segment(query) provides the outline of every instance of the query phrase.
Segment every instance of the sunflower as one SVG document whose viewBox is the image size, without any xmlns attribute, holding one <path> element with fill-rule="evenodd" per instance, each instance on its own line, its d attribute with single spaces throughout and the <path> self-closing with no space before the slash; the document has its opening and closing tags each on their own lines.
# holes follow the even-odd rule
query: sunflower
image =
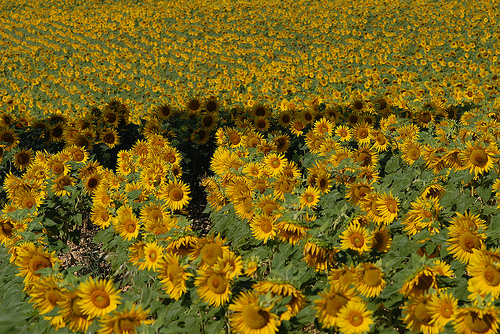
<svg viewBox="0 0 500 334">
<path fill-rule="evenodd" d="M 119 293 L 114 287 L 112 281 L 100 280 L 94 280 L 90 276 L 87 281 L 80 283 L 78 295 L 81 299 L 78 301 L 78 305 L 81 309 L 82 313 L 92 317 L 103 316 L 116 309 L 117 305 L 121 303 Z"/>
<path fill-rule="evenodd" d="M 337 316 L 337 325 L 340 331 L 340 332 L 348 334 L 363 333 L 369 331 L 370 325 L 374 323 L 372 319 L 372 311 L 366 310 L 366 303 L 361 301 L 349 300 L 347 304 L 340 309 Z"/>
<path fill-rule="evenodd" d="M 175 254 L 180 255 L 178 256 L 183 257 L 195 251 L 196 245 L 200 239 L 194 236 L 188 232 L 180 235 L 176 235 L 173 239 L 169 240 L 170 242 L 166 248 L 166 251 Z"/>
<path fill-rule="evenodd" d="M 22 149 L 15 154 L 13 158 L 13 162 L 15 167 L 21 170 L 26 170 L 33 161 L 33 156 L 32 158 L 33 153 L 31 149 L 25 150 L 27 149 Z"/>
<path fill-rule="evenodd" d="M 323 117 L 315 122 L 313 128 L 313 130 L 316 135 L 325 137 L 329 136 L 333 133 L 334 129 L 334 123 L 333 123 L 329 120 L 327 118 Z"/>
<path fill-rule="evenodd" d="M 250 291 L 244 291 L 228 306 L 229 310 L 235 312 L 229 315 L 229 320 L 232 330 L 238 333 L 247 334 L 272 334 L 277 333 L 280 322 L 277 315 L 271 312 L 273 305 L 265 307 L 260 304 L 258 295 Z"/>
<path fill-rule="evenodd" d="M 383 218 L 384 224 L 389 224 L 396 220 L 398 216 L 398 207 L 399 199 L 394 197 L 392 193 L 386 194 L 388 193 L 383 193 L 378 196 L 377 202 L 376 200 L 377 209 L 379 213 Z"/>
<path fill-rule="evenodd" d="M 156 241 L 154 242 L 147 242 L 144 246 L 143 253 L 144 251 L 144 260 L 143 265 L 139 269 L 144 269 L 156 271 L 157 267 L 159 263 L 163 257 L 163 247 L 158 245 Z"/>
<path fill-rule="evenodd" d="M 473 334 L 479 333 L 488 334 L 498 333 L 499 327 L 499 313 L 497 309 L 494 305 L 482 307 L 476 306 L 463 307 L 458 309 L 458 313 L 456 319 L 453 324 L 456 333 Z"/>
<path fill-rule="evenodd" d="M 70 330 L 75 331 L 86 332 L 88 328 L 93 322 L 93 317 L 83 312 L 83 308 L 79 305 L 82 299 L 79 295 L 79 291 L 75 290 L 64 292 L 63 296 L 62 301 L 58 301 L 60 320 L 63 324 L 67 324 Z"/>
<path fill-rule="evenodd" d="M 110 226 L 112 219 L 112 217 L 107 207 L 97 204 L 98 205 L 93 205 L 90 217 L 92 222 L 97 225 L 103 229 L 104 229 Z"/>
<path fill-rule="evenodd" d="M 112 222 L 115 228 L 116 233 L 117 233 L 125 239 L 130 240 L 133 238 L 137 238 L 141 225 L 138 219 L 132 209 L 129 205 L 122 205 L 117 211 L 117 216 L 112 218 Z"/>
<path fill-rule="evenodd" d="M 46 268 L 53 268 L 58 260 L 55 255 L 55 251 L 50 253 L 49 251 L 44 250 L 42 246 L 37 246 L 29 241 L 16 247 L 16 252 L 17 256 L 15 259 L 15 263 L 19 268 L 18 276 L 24 277 L 24 282 L 27 283 L 38 280 L 42 274 L 37 271 Z"/>
<path fill-rule="evenodd" d="M 255 130 L 266 133 L 271 125 L 271 123 L 267 117 L 256 117 L 253 122 L 255 129 Z"/>
<path fill-rule="evenodd" d="M 223 254 L 222 258 L 219 257 L 213 267 L 216 270 L 227 272 L 228 279 L 232 280 L 233 279 L 238 277 L 241 273 L 244 268 L 243 262 L 241 256 L 237 255 L 234 252 L 228 251 Z"/>
<path fill-rule="evenodd" d="M 434 226 L 434 222 L 437 221 L 440 213 L 443 208 L 440 206 L 438 198 L 431 198 L 425 199 L 421 198 L 417 198 L 417 200 L 411 203 L 411 208 L 402 222 L 404 226 L 403 230 L 409 235 L 414 235 L 418 233 L 424 229 L 428 229 L 432 234 L 439 232 L 438 228 Z"/>
<path fill-rule="evenodd" d="M 206 268 L 212 266 L 216 263 L 219 258 L 223 258 L 224 253 L 229 251 L 229 246 L 224 246 L 226 240 L 218 236 L 211 235 L 197 240 L 190 255 L 190 259 L 194 260 L 200 257 L 202 268 Z"/>
<path fill-rule="evenodd" d="M 450 268 L 450 266 L 444 263 L 439 260 L 436 260 L 433 265 L 424 265 L 415 272 L 409 277 L 406 280 L 403 286 L 400 291 L 404 296 L 422 296 L 428 293 L 431 288 L 438 291 L 442 291 L 441 290 L 438 283 L 437 276 L 443 276 L 452 277 L 453 273 Z"/>
<path fill-rule="evenodd" d="M 493 144 L 484 145 L 479 142 L 470 143 L 472 142 L 466 141 L 466 150 L 460 154 L 460 158 L 465 162 L 465 168 L 469 169 L 470 173 L 474 173 L 476 177 L 479 174 L 483 174 L 489 171 L 498 160 L 495 156 L 499 154 L 498 148 Z"/>
<path fill-rule="evenodd" d="M 131 307 L 119 312 L 116 311 L 111 314 L 104 317 L 100 320 L 100 327 L 97 331 L 98 334 L 137 334 L 136 328 L 142 324 L 149 324 L 153 322 L 150 320 L 146 320 L 148 316 L 149 310 L 144 310 L 140 307 L 136 308 L 134 303 Z"/>
<path fill-rule="evenodd" d="M 59 302 L 63 300 L 63 288 L 61 287 L 62 279 L 58 277 L 54 276 L 42 276 L 38 281 L 34 281 L 29 285 L 27 286 L 28 290 L 28 294 L 31 296 L 30 302 L 35 304 L 41 314 L 47 313 L 53 310 L 57 306 Z"/>
<path fill-rule="evenodd" d="M 13 203 L 17 208 L 24 209 L 32 209 L 37 210 L 43 202 L 44 194 L 43 192 L 32 189 L 28 191 L 23 189 L 19 189 L 12 198 Z"/>
<path fill-rule="evenodd" d="M 411 165 L 415 163 L 422 155 L 422 145 L 415 141 L 411 140 L 406 140 L 401 146 L 402 156 L 402 158 L 407 164 Z"/>
<path fill-rule="evenodd" d="M 160 259 L 159 263 L 158 272 L 158 276 L 163 287 L 171 298 L 177 300 L 185 293 L 187 292 L 187 287 L 186 282 L 189 276 L 194 276 L 190 273 L 186 272 L 188 265 L 181 266 L 179 255 L 168 252 L 165 252 L 164 256 Z"/>
<path fill-rule="evenodd" d="M 257 283 L 253 284 L 252 289 L 257 293 L 263 295 L 270 293 L 272 298 L 278 297 L 277 302 L 283 298 L 291 296 L 290 300 L 286 305 L 287 311 L 280 315 L 280 321 L 285 320 L 289 320 L 293 317 L 297 315 L 300 311 L 306 304 L 306 300 L 305 296 L 290 283 L 282 282 L 266 281 L 262 281 Z"/>
<path fill-rule="evenodd" d="M 68 175 L 62 175 L 54 179 L 54 183 L 52 187 L 51 188 L 52 191 L 56 196 L 61 197 L 66 195 L 70 196 L 71 194 L 66 187 L 75 185 L 76 180 L 72 177 Z"/>
<path fill-rule="evenodd" d="M 426 305 L 427 310 L 428 310 L 432 317 L 432 323 L 437 327 L 442 328 L 451 321 L 454 321 L 456 317 L 458 309 L 458 301 L 452 294 L 444 293 L 439 294 L 432 294 Z"/>
<path fill-rule="evenodd" d="M 403 321 L 407 326 L 410 331 L 414 333 L 421 333 L 436 334 L 441 332 L 443 328 L 437 324 L 433 322 L 433 319 L 431 311 L 429 307 L 430 305 L 430 296 L 425 296 L 427 297 L 421 296 L 423 297 L 414 297 L 407 301 L 403 307 Z"/>
<path fill-rule="evenodd" d="M 500 294 L 500 267 L 496 259 L 476 249 L 474 249 L 467 268 L 468 273 L 471 277 L 468 282 L 469 287 L 472 287 L 472 291 L 478 291 L 481 296 L 488 294 L 491 294 L 491 298 L 497 298 Z"/>
<path fill-rule="evenodd" d="M 283 154 L 274 153 L 270 153 L 266 157 L 265 156 L 263 161 L 265 165 L 266 170 L 272 175 L 270 176 L 275 176 L 282 172 L 284 168 L 288 161 L 284 156 Z"/>
<path fill-rule="evenodd" d="M 387 227 L 380 227 L 380 228 L 376 230 L 373 232 L 372 249 L 373 249 L 381 253 L 389 251 L 392 244 L 392 238 L 390 232 Z"/>
<path fill-rule="evenodd" d="M 377 165 L 378 161 L 378 155 L 372 148 L 368 147 L 363 147 L 357 149 L 352 152 L 351 156 L 353 160 L 355 163 L 359 163 L 361 167 L 369 167 Z"/>
<path fill-rule="evenodd" d="M 373 185 L 372 187 L 373 182 L 365 179 L 357 180 L 355 182 L 347 184 L 347 190 L 345 197 L 347 199 L 354 205 L 357 205 L 360 201 L 364 199 L 364 197 L 373 191 Z"/>
<path fill-rule="evenodd" d="M 471 226 L 465 221 L 461 220 L 458 215 L 451 220 L 451 224 L 448 228 L 449 230 L 448 234 L 449 238 L 446 242 L 449 246 L 447 248 L 448 252 L 457 260 L 463 263 L 468 263 L 472 256 L 475 249 L 480 250 L 485 248 L 485 244 L 484 244 L 486 237 L 485 233 L 479 232 L 477 226 Z"/>
<path fill-rule="evenodd" d="M 334 261 L 333 259 L 337 249 L 325 246 L 320 246 L 321 242 L 313 240 L 309 240 L 304 246 L 303 257 L 304 261 L 309 265 L 307 266 L 314 267 L 318 271 L 328 271 L 328 265 L 332 265 Z"/>
<path fill-rule="evenodd" d="M 365 123 L 359 123 L 354 126 L 354 127 L 352 131 L 355 138 L 357 142 L 360 146 L 365 146 L 370 144 L 371 138 L 371 133 L 374 129 L 369 125 Z"/>
<path fill-rule="evenodd" d="M 301 136 L 305 127 L 305 125 L 301 118 L 295 117 L 290 124 L 289 128 L 292 134 L 293 134 L 297 137 Z"/>
<path fill-rule="evenodd" d="M 302 194 L 300 198 L 300 205 L 302 208 L 307 206 L 307 207 L 311 208 L 316 206 L 319 201 L 320 195 L 321 195 L 321 191 L 316 187 L 308 186 L 307 188 Z"/>
<path fill-rule="evenodd" d="M 307 227 L 300 225 L 296 222 L 280 221 L 277 225 L 278 235 L 281 241 L 287 242 L 293 245 L 297 244 L 302 239 L 306 238 L 308 229 Z"/>
<path fill-rule="evenodd" d="M 159 195 L 159 198 L 165 200 L 167 206 L 172 210 L 180 210 L 189 203 L 190 197 L 189 198 L 190 190 L 189 185 L 184 184 L 182 181 L 174 180 L 170 180 L 167 185 L 162 184 Z"/>
<path fill-rule="evenodd" d="M 357 291 L 361 294 L 369 298 L 378 296 L 384 288 L 386 283 L 383 278 L 384 274 L 379 267 L 374 264 L 370 263 L 361 263 L 357 271 L 355 285 Z"/>
<path fill-rule="evenodd" d="M 231 293 L 231 284 L 226 271 L 209 267 L 205 269 L 198 268 L 198 275 L 195 279 L 194 285 L 198 288 L 198 294 L 201 299 L 212 306 L 218 307 L 229 301 Z"/>
<path fill-rule="evenodd" d="M 280 125 L 285 128 L 288 128 L 292 121 L 294 117 L 294 111 L 292 110 L 283 110 L 278 114 L 277 118 Z"/>
<path fill-rule="evenodd" d="M 346 264 L 342 264 L 342 268 L 336 269 L 330 269 L 328 276 L 328 281 L 333 285 L 339 286 L 347 289 L 352 287 L 355 283 L 356 278 L 357 268 L 352 265 L 348 266 Z"/>
<path fill-rule="evenodd" d="M 267 243 L 268 239 L 274 239 L 276 235 L 277 230 L 274 218 L 266 215 L 267 214 L 258 214 L 260 215 L 255 215 L 250 223 L 250 228 L 255 239 L 263 241 L 264 244 Z"/>
<path fill-rule="evenodd" d="M 446 193 L 446 189 L 441 185 L 437 184 L 432 184 L 428 186 L 424 189 L 424 190 L 420 196 L 421 197 L 425 199 L 432 198 L 440 198 Z"/>
<path fill-rule="evenodd" d="M 356 295 L 354 288 L 347 288 L 332 284 L 328 289 L 319 293 L 320 298 L 313 301 L 317 305 L 312 308 L 316 311 L 316 316 L 324 328 L 330 328 L 338 325 L 339 313 L 341 309 L 347 305 L 349 301 L 361 301 L 360 297 Z"/>
<path fill-rule="evenodd" d="M 374 142 L 373 147 L 378 153 L 386 151 L 389 149 L 390 145 L 389 139 L 385 136 L 383 132 L 379 130 L 375 130 L 370 133 L 371 137 L 371 138 Z"/>
<path fill-rule="evenodd" d="M 3 150 L 8 152 L 18 146 L 19 140 L 17 135 L 14 131 L 9 128 L 0 128 L 0 144 L 3 145 Z"/>
<path fill-rule="evenodd" d="M 339 137 L 341 142 L 346 142 L 350 140 L 352 136 L 350 128 L 345 125 L 339 125 L 335 130 L 335 135 Z"/>
<path fill-rule="evenodd" d="M 196 96 L 192 96 L 188 98 L 186 102 L 186 110 L 189 112 L 197 112 L 201 110 L 202 105 L 202 101 Z"/>
<path fill-rule="evenodd" d="M 348 228 L 342 233 L 340 237 L 341 241 L 341 249 L 349 249 L 354 250 L 361 254 L 370 251 L 373 236 L 370 236 L 368 230 L 364 227 L 358 224 L 349 224 Z"/>
</svg>

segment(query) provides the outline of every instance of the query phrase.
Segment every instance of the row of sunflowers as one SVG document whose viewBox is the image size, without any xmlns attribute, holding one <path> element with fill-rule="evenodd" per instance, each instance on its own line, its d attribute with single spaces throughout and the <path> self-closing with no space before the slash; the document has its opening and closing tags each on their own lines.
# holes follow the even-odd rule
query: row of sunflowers
<svg viewBox="0 0 500 334">
<path fill-rule="evenodd" d="M 29 321 L 11 324 L 15 328 L 38 333 L 65 332 L 132 333 L 224 332 L 257 333 L 338 331 L 344 333 L 450 332 L 467 333 L 496 333 L 499 327 L 500 257 L 498 249 L 500 184 L 498 159 L 499 115 L 485 106 L 445 106 L 433 100 L 417 110 L 396 109 L 382 97 L 374 100 L 357 99 L 346 105 L 313 104 L 309 109 L 274 112 L 264 104 L 223 112 L 216 98 L 190 99 L 183 111 L 162 104 L 139 126 L 130 125 L 127 106 L 116 98 L 101 108 L 93 108 L 86 118 L 69 122 L 62 114 L 33 122 L 3 114 L 1 120 L 3 204 L 0 233 L 2 247 L 1 280 L 9 287 L 0 299 L 7 306 L 15 296 L 23 301 L 16 307 Z M 69 244 L 78 246 L 84 230 L 95 230 L 92 236 L 97 267 L 76 266 Z M 198 182 L 205 190 L 210 226 L 201 230 L 188 211 Z M 200 154 L 207 170 L 201 179 L 188 179 L 196 156 Z"/>
</svg>

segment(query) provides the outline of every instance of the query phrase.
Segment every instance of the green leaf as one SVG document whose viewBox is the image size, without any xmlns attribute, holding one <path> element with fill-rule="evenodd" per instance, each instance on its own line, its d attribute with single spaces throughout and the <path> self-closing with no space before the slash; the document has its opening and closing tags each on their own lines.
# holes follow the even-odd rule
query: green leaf
<svg viewBox="0 0 500 334">
<path fill-rule="evenodd" d="M 392 173 L 393 173 L 396 171 L 400 168 L 399 158 L 397 156 L 393 155 L 387 162 L 385 167 L 385 171 L 387 174 Z"/>
<path fill-rule="evenodd" d="M 476 194 L 480 196 L 484 201 L 488 201 L 492 195 L 492 193 L 491 186 L 486 187 L 485 185 L 482 185 L 475 189 Z"/>
</svg>

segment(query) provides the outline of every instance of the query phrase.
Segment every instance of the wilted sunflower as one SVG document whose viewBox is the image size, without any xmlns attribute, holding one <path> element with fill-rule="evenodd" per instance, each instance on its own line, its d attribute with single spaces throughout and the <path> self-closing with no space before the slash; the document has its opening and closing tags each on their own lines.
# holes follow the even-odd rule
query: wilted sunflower
<svg viewBox="0 0 500 334">
<path fill-rule="evenodd" d="M 280 322 L 277 315 L 271 312 L 273 305 L 265 307 L 260 305 L 259 299 L 258 295 L 250 291 L 244 291 L 228 306 L 229 310 L 235 312 L 229 315 L 229 320 L 231 327 L 236 333 L 247 334 L 272 334 L 277 333 Z"/>
<path fill-rule="evenodd" d="M 349 300 L 347 304 L 340 309 L 337 316 L 337 325 L 340 331 L 340 332 L 348 334 L 364 333 L 369 331 L 370 327 L 374 322 L 372 318 L 372 311 L 366 309 L 366 303 L 361 301 Z"/>
<path fill-rule="evenodd" d="M 168 207 L 172 210 L 180 210 L 189 203 L 190 197 L 189 198 L 190 190 L 189 185 L 184 184 L 182 181 L 176 180 L 170 180 L 167 185 L 162 184 L 159 194 L 159 198 L 165 200 Z"/>
<path fill-rule="evenodd" d="M 92 318 L 105 315 L 117 308 L 117 305 L 121 303 L 120 300 L 121 298 L 118 291 L 114 287 L 112 281 L 100 280 L 94 280 L 90 276 L 87 281 L 80 283 L 79 288 L 77 293 L 80 298 L 78 305 L 80 308 L 82 313 L 87 315 Z"/>
<path fill-rule="evenodd" d="M 139 305 L 138 309 L 134 303 L 131 307 L 119 312 L 116 311 L 109 315 L 103 317 L 100 321 L 100 327 L 97 331 L 98 334 L 137 334 L 136 328 L 142 324 L 149 324 L 153 321 L 149 320 L 146 320 L 148 316 L 149 310 L 143 310 Z"/>
<path fill-rule="evenodd" d="M 231 291 L 231 283 L 225 270 L 216 270 L 210 267 L 206 269 L 198 268 L 198 275 L 195 279 L 194 285 L 198 287 L 198 294 L 201 299 L 212 306 L 218 307 L 226 303 L 230 299 Z"/>
<path fill-rule="evenodd" d="M 299 224 L 295 222 L 280 221 L 277 225 L 278 235 L 281 241 L 287 242 L 293 245 L 297 244 L 301 240 L 306 238 L 307 234 L 308 228 Z"/>
<path fill-rule="evenodd" d="M 337 251 L 335 248 L 323 246 L 320 245 L 320 242 L 312 240 L 307 242 L 304 246 L 303 257 L 304 261 L 309 265 L 307 266 L 314 267 L 318 271 L 327 271 L 329 265 L 334 265 L 334 256 Z"/>
<path fill-rule="evenodd" d="M 194 276 L 190 273 L 186 272 L 188 265 L 181 266 L 179 255 L 168 252 L 165 252 L 164 257 L 160 260 L 158 270 L 158 276 L 164 288 L 171 298 L 177 300 L 187 291 L 187 287 L 186 282 L 189 276 Z"/>
<path fill-rule="evenodd" d="M 188 231 L 183 233 L 185 234 L 177 235 L 168 241 L 170 242 L 166 248 L 166 251 L 171 252 L 180 256 L 183 257 L 189 254 L 194 251 L 197 243 L 198 243 L 199 239 L 198 237 L 194 236 Z"/>
<path fill-rule="evenodd" d="M 329 288 L 324 291 L 319 293 L 320 299 L 313 300 L 316 305 L 312 308 L 316 311 L 316 316 L 324 328 L 331 328 L 338 325 L 339 311 L 350 301 L 361 301 L 360 297 L 356 295 L 354 288 L 350 288 L 341 287 L 333 283 Z"/>
</svg>

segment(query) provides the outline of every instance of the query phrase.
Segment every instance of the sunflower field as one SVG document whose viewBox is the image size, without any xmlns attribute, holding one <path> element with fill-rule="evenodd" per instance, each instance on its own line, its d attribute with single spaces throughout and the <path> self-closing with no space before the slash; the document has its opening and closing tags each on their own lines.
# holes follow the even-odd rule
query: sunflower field
<svg viewBox="0 0 500 334">
<path fill-rule="evenodd" d="M 500 59 L 500 8 L 495 0 L 344 0 L 328 1 L 86 0 L 1 0 L 0 8 L 0 333 L 231 333 L 254 334 L 293 333 L 441 333 L 492 334 L 500 331 Z"/>
</svg>

